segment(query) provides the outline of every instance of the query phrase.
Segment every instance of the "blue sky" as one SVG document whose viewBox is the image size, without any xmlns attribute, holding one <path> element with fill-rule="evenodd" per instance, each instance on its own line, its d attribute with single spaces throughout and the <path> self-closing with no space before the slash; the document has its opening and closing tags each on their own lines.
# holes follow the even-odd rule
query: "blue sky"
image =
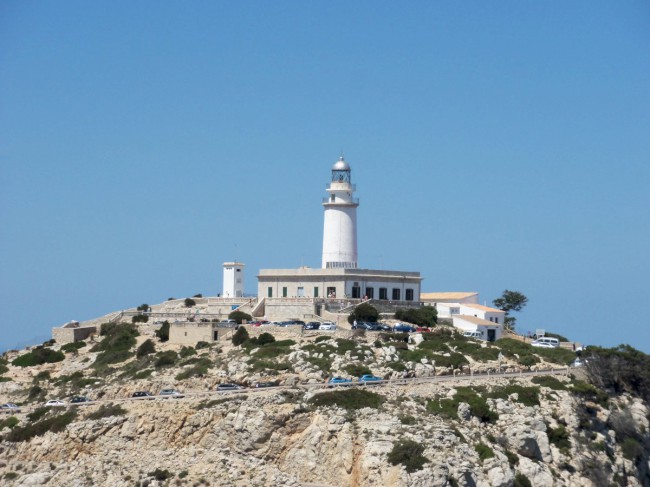
<svg viewBox="0 0 650 487">
<path fill-rule="evenodd" d="M 650 292 L 650 4 L 644 1 L 508 2 L 152 2 L 43 2 L 10 0 L 0 3 L 0 291 L 4 311 L 0 350 L 46 340 L 53 326 L 167 298 L 221 293 L 221 263 L 236 258 L 246 263 L 247 291 L 255 292 L 258 269 L 320 265 L 325 188 L 331 165 L 343 150 L 359 195 L 359 257 L 361 267 L 421 271 L 424 291 L 477 291 L 488 304 L 506 288 L 523 292 L 531 301 L 517 319 L 521 330 L 544 328 L 586 343 L 610 346 L 625 342 L 650 353 L 650 331 L 644 312 Z"/>
</svg>

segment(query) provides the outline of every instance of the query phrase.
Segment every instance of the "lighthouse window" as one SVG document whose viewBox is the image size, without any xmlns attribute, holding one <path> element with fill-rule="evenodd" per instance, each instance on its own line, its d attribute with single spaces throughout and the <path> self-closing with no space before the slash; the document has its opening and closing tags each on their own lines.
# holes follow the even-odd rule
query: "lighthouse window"
<svg viewBox="0 0 650 487">
<path fill-rule="evenodd" d="M 335 202 L 335 195 L 332 194 L 330 197 L 330 202 Z"/>
</svg>

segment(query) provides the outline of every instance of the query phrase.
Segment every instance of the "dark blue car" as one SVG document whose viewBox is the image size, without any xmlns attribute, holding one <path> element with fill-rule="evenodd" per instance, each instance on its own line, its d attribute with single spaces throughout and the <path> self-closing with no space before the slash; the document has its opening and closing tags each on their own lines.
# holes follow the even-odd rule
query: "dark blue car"
<svg viewBox="0 0 650 487">
<path fill-rule="evenodd" d="M 415 332 L 416 328 L 413 326 L 408 325 L 403 323 L 398 324 L 392 329 L 396 332 Z"/>
</svg>

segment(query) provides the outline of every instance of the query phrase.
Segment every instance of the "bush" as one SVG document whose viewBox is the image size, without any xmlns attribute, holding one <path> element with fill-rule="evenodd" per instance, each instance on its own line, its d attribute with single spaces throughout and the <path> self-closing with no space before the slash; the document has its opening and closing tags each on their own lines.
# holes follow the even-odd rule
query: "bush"
<svg viewBox="0 0 650 487">
<path fill-rule="evenodd" d="M 276 341 L 274 336 L 272 334 L 268 333 L 264 333 L 260 334 L 257 340 L 257 344 L 258 346 L 262 346 Z"/>
<path fill-rule="evenodd" d="M 595 386 L 586 382 L 579 380 L 573 380 L 572 385 L 569 391 L 576 395 L 588 400 L 594 401 L 602 406 L 606 406 L 609 399 L 608 394 Z"/>
<path fill-rule="evenodd" d="M 163 481 L 173 477 L 173 474 L 167 470 L 163 470 L 159 468 L 156 468 L 156 470 L 147 474 L 148 476 L 153 477 L 158 481 Z"/>
<path fill-rule="evenodd" d="M 474 445 L 477 452 L 481 461 L 483 461 L 487 459 L 492 458 L 495 456 L 494 451 L 488 446 L 481 442 Z"/>
<path fill-rule="evenodd" d="M 635 438 L 627 437 L 621 445 L 621 449 L 624 457 L 625 458 L 631 461 L 635 461 L 643 456 L 644 450 L 642 445 Z"/>
<path fill-rule="evenodd" d="M 137 310 L 140 311 L 147 312 L 151 310 L 151 309 L 149 305 L 145 303 L 137 307 Z"/>
<path fill-rule="evenodd" d="M 15 427 L 19 424 L 19 420 L 15 416 L 11 416 L 4 420 L 0 421 L 0 430 L 1 430 L 5 428 L 13 429 Z"/>
<path fill-rule="evenodd" d="M 184 303 L 185 307 L 190 308 L 188 307 L 192 307 L 196 305 L 196 303 L 193 299 L 189 298 L 185 298 Z"/>
<path fill-rule="evenodd" d="M 564 425 L 560 425 L 556 428 L 549 427 L 547 431 L 548 438 L 550 443 L 555 445 L 562 453 L 566 453 L 570 448 L 571 444 L 569 438 L 569 434 Z"/>
<path fill-rule="evenodd" d="M 70 410 L 64 413 L 52 416 L 35 423 L 26 425 L 22 427 L 15 427 L 9 434 L 5 436 L 6 441 L 17 442 L 26 441 L 36 436 L 40 436 L 49 431 L 56 433 L 61 431 L 76 418 L 76 410 Z"/>
<path fill-rule="evenodd" d="M 241 326 L 239 326 L 237 330 L 234 334 L 232 338 L 232 342 L 234 346 L 239 346 L 243 344 L 248 340 L 249 340 L 249 335 L 245 327 Z"/>
<path fill-rule="evenodd" d="M 101 351 L 93 365 L 95 368 L 109 364 L 121 362 L 131 357 L 134 354 L 129 350 L 137 344 L 136 338 L 139 334 L 135 325 L 127 323 L 121 323 L 117 324 L 108 324 L 113 326 L 107 327 L 104 339 L 92 348 L 91 351 Z"/>
<path fill-rule="evenodd" d="M 137 314 L 139 315 L 134 315 L 132 318 L 132 323 L 137 323 L 141 322 L 144 323 L 148 322 L 149 318 L 149 316 L 144 314 Z"/>
<path fill-rule="evenodd" d="M 514 480 L 513 487 L 533 487 L 531 482 L 526 475 L 520 472 L 517 472 L 514 477 Z"/>
<path fill-rule="evenodd" d="M 468 404 L 470 408 L 470 413 L 484 423 L 494 423 L 498 418 L 498 413 L 491 411 L 485 399 L 477 394 L 474 389 L 467 387 L 458 387 L 455 395 L 453 399 L 434 399 L 428 402 L 426 407 L 429 412 L 453 419 L 458 419 L 457 413 L 459 404 L 463 402 Z"/>
<path fill-rule="evenodd" d="M 170 324 L 167 320 L 165 320 L 159 329 L 155 331 L 155 335 L 159 338 L 161 342 L 166 342 L 169 340 L 169 336 Z"/>
<path fill-rule="evenodd" d="M 87 345 L 85 341 L 79 341 L 77 342 L 73 342 L 65 344 L 61 346 L 61 351 L 68 353 L 77 351 L 81 348 L 85 347 Z"/>
<path fill-rule="evenodd" d="M 519 456 L 516 454 L 508 450 L 504 450 L 504 454 L 505 454 L 508 460 L 509 464 L 511 468 L 518 464 L 519 462 Z"/>
<path fill-rule="evenodd" d="M 540 348 L 536 350 L 537 355 L 543 357 L 546 361 L 562 365 L 569 365 L 575 360 L 576 356 L 575 352 L 571 350 L 560 348 Z"/>
<path fill-rule="evenodd" d="M 48 371 L 40 371 L 34 378 L 34 382 L 39 382 L 42 380 L 50 380 L 51 378 L 50 372 Z"/>
<path fill-rule="evenodd" d="M 539 385 L 543 387 L 547 387 L 554 390 L 566 390 L 566 385 L 553 376 L 536 376 L 531 379 L 532 382 Z"/>
<path fill-rule="evenodd" d="M 408 308 L 396 310 L 395 319 L 407 322 L 412 324 L 432 327 L 437 324 L 437 311 L 435 307 L 431 306 L 424 306 L 420 308 Z"/>
<path fill-rule="evenodd" d="M 156 355 L 157 359 L 154 365 L 157 368 L 165 367 L 174 365 L 178 359 L 178 354 L 174 351 L 163 351 L 165 352 L 160 352 Z"/>
<path fill-rule="evenodd" d="M 569 342 L 569 340 L 565 337 L 561 335 L 558 334 L 545 332 L 544 336 L 547 337 L 557 338 L 560 342 Z"/>
<path fill-rule="evenodd" d="M 87 415 L 87 419 L 94 420 L 108 417 L 119 416 L 123 416 L 128 412 L 118 404 L 109 403 L 102 405 L 95 411 Z"/>
<path fill-rule="evenodd" d="M 12 361 L 12 365 L 16 366 L 25 367 L 40 365 L 46 363 L 53 363 L 63 361 L 65 357 L 64 353 L 60 351 L 55 351 L 49 348 L 45 348 L 40 345 L 33 350 L 16 358 Z"/>
<path fill-rule="evenodd" d="M 242 324 L 243 321 L 250 322 L 253 320 L 252 316 L 244 312 L 238 310 L 234 310 L 236 311 L 231 312 L 228 316 L 229 319 L 233 319 L 238 324 Z"/>
<path fill-rule="evenodd" d="M 142 343 L 138 348 L 136 354 L 136 358 L 141 358 L 145 356 L 150 354 L 155 353 L 155 346 L 152 340 L 148 339 Z"/>
<path fill-rule="evenodd" d="M 373 322 L 377 322 L 379 317 L 379 313 L 376 308 L 368 303 L 361 303 L 354 309 L 347 319 L 350 324 L 353 324 L 356 319 L 356 321 Z"/>
<path fill-rule="evenodd" d="M 495 388 L 490 394 L 490 397 L 495 398 L 507 399 L 512 394 L 518 394 L 518 402 L 526 406 L 531 406 L 540 405 L 539 398 L 539 387 L 528 387 L 515 384 Z"/>
<path fill-rule="evenodd" d="M 352 363 L 354 364 L 349 364 L 344 367 L 344 370 L 350 375 L 354 377 L 359 377 L 365 374 L 372 374 L 372 371 L 366 366 L 360 363 Z"/>
<path fill-rule="evenodd" d="M 379 408 L 385 399 L 381 395 L 362 389 L 347 389 L 349 390 L 331 391 L 317 394 L 310 398 L 308 402 L 314 407 L 319 407 L 336 406 L 348 410 L 355 410 L 367 407 L 375 409 Z"/>
<path fill-rule="evenodd" d="M 194 348 L 190 347 L 182 346 L 179 353 L 181 359 L 193 356 L 197 354 L 196 350 Z"/>
<path fill-rule="evenodd" d="M 176 376 L 176 380 L 184 380 L 193 377 L 203 377 L 207 374 L 209 366 L 213 364 L 211 362 L 208 358 L 203 358 L 198 361 L 195 365 L 182 371 Z"/>
<path fill-rule="evenodd" d="M 393 465 L 401 464 L 406 468 L 407 472 L 411 473 L 422 469 L 424 464 L 428 462 L 428 459 L 422 455 L 424 448 L 421 444 L 411 440 L 405 439 L 394 444 L 392 449 L 388 456 L 388 461 Z"/>
</svg>

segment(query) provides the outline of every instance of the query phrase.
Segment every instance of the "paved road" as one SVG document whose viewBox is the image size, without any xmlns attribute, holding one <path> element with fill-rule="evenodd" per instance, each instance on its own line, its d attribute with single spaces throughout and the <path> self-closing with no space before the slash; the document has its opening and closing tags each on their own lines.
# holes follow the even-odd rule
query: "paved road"
<svg viewBox="0 0 650 487">
<path fill-rule="evenodd" d="M 184 397 L 189 399 L 212 398 L 245 394 L 256 394 L 298 389 L 307 390 L 329 390 L 349 387 L 356 388 L 373 387 L 371 388 L 399 387 L 430 383 L 436 384 L 457 381 L 486 381 L 505 378 L 521 378 L 548 375 L 565 375 L 569 373 L 569 367 L 563 368 L 521 372 L 493 373 L 470 374 L 438 376 L 415 378 L 383 380 L 370 383 L 351 382 L 332 385 L 325 383 L 306 383 L 292 386 L 288 385 L 263 388 L 247 388 L 235 391 L 218 391 L 184 392 Z M 121 403 L 135 401 L 143 401 L 180 400 L 184 398 L 172 398 L 168 396 L 149 396 L 151 397 L 105 398 L 87 403 L 66 404 L 66 406 L 81 406 L 111 403 Z M 30 408 L 21 408 L 23 412 L 29 412 L 43 405 Z"/>
</svg>

